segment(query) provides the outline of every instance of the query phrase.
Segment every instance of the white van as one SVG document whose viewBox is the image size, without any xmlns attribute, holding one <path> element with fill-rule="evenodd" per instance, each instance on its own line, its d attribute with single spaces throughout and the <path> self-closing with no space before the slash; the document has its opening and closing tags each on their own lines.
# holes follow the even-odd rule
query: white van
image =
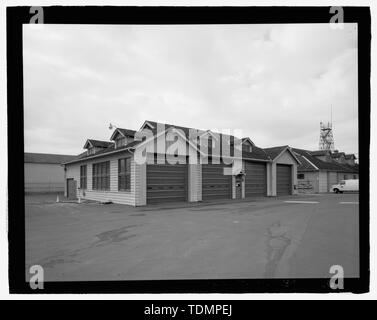
<svg viewBox="0 0 377 320">
<path fill-rule="evenodd" d="M 334 193 L 342 193 L 346 191 L 351 192 L 358 192 L 359 190 L 359 180 L 357 179 L 351 179 L 347 180 L 341 180 L 339 184 L 333 185 L 332 188 L 331 188 Z"/>
</svg>

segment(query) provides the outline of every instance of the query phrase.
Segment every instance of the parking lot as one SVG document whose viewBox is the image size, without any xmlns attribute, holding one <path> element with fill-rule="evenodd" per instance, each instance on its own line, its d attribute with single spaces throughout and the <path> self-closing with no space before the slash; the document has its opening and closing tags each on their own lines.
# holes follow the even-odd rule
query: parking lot
<svg viewBox="0 0 377 320">
<path fill-rule="evenodd" d="M 30 277 L 28 271 L 30 266 L 37 264 L 44 268 L 45 281 L 94 280 L 197 279 L 330 277 L 329 270 L 332 265 L 343 265 L 345 277 L 357 277 L 359 273 L 358 194 L 321 194 L 257 199 L 253 201 L 227 201 L 220 203 L 157 205 L 135 208 L 123 205 L 111 204 L 103 205 L 95 203 L 55 203 L 56 195 L 46 196 L 27 196 L 25 213 L 26 249 L 26 280 Z"/>
</svg>

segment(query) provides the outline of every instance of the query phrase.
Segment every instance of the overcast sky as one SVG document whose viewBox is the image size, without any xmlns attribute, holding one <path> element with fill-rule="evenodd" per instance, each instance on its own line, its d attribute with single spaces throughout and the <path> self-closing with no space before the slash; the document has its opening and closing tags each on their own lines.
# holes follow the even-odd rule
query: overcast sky
<svg viewBox="0 0 377 320">
<path fill-rule="evenodd" d="M 333 110 L 335 148 L 347 152 L 358 153 L 357 116 L 357 30 L 355 24 L 347 24 L 343 30 L 332 30 L 328 24 L 264 25 L 153 26 L 57 25 L 26 24 L 24 28 L 24 82 L 25 152 L 80 154 L 87 138 L 109 140 L 112 132 L 108 128 L 110 121 L 120 127 L 137 130 L 146 119 L 202 129 L 241 129 L 244 136 L 249 136 L 256 145 L 263 147 L 285 145 L 312 150 L 318 149 L 320 121 L 329 121 L 331 105 Z"/>
</svg>

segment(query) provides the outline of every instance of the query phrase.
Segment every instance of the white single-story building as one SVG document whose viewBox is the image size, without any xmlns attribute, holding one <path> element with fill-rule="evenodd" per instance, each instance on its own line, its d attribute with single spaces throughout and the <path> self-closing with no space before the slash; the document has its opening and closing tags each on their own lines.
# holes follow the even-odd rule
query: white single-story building
<svg viewBox="0 0 377 320">
<path fill-rule="evenodd" d="M 344 153 L 334 152 L 334 153 L 329 150 L 310 151 L 306 150 L 293 148 L 293 150 L 300 162 L 297 173 L 298 189 L 300 193 L 322 193 L 331 192 L 332 185 L 337 184 L 342 180 L 353 179 L 359 179 L 358 166 L 355 162 L 355 155 L 345 155 Z"/>
<path fill-rule="evenodd" d="M 101 201 L 108 201 L 135 206 L 173 201 L 184 201 L 191 202 L 226 199 L 239 199 L 297 193 L 297 166 L 299 162 L 289 147 L 285 146 L 275 158 L 270 157 L 266 151 L 258 147 L 248 138 L 238 139 L 234 136 L 221 134 L 207 130 L 199 130 L 149 121 L 145 121 L 139 131 L 116 128 L 109 141 L 87 140 L 84 147 L 87 151 L 81 154 L 74 159 L 65 163 L 65 195 L 71 198 L 79 198 Z M 192 132 L 198 132 L 193 137 Z"/>
</svg>

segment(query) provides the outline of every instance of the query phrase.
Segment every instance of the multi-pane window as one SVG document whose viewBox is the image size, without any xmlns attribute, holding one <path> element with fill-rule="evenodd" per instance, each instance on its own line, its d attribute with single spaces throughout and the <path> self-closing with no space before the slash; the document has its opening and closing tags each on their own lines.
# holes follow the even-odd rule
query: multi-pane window
<svg viewBox="0 0 377 320">
<path fill-rule="evenodd" d="M 130 180 L 131 178 L 131 158 L 124 158 L 118 160 L 118 190 L 123 191 L 129 191 L 131 182 Z"/>
<path fill-rule="evenodd" d="M 80 188 L 83 189 L 87 189 L 87 166 L 85 165 L 81 165 L 80 168 Z"/>
<path fill-rule="evenodd" d="M 298 173 L 297 175 L 297 179 L 305 179 L 305 174 L 303 173 Z"/>
<path fill-rule="evenodd" d="M 110 188 L 110 161 L 106 161 L 106 162 L 97 163 L 93 164 L 92 169 L 92 186 L 93 190 L 109 190 Z"/>
</svg>

